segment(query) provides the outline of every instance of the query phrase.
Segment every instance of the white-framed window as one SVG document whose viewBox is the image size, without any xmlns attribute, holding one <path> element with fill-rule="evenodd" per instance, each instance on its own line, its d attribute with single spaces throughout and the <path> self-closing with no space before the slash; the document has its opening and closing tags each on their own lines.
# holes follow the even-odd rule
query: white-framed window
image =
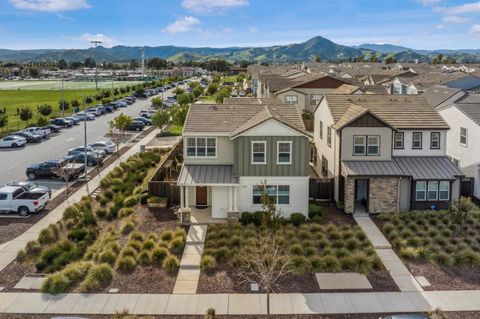
<svg viewBox="0 0 480 319">
<path fill-rule="evenodd" d="M 439 186 L 439 200 L 449 200 L 450 196 L 450 182 L 448 181 L 440 181 Z"/>
<path fill-rule="evenodd" d="M 438 198 L 438 182 L 436 181 L 429 181 L 428 183 L 428 187 L 427 200 L 430 201 L 436 201 Z"/>
<path fill-rule="evenodd" d="M 319 124 L 319 137 L 322 141 L 323 139 L 323 121 L 320 121 Z"/>
<path fill-rule="evenodd" d="M 431 132 L 430 148 L 433 149 L 440 149 L 440 136 L 441 136 L 440 132 Z"/>
<path fill-rule="evenodd" d="M 277 144 L 277 164 L 291 164 L 292 162 L 292 141 L 278 141 Z"/>
<path fill-rule="evenodd" d="M 415 149 L 422 149 L 422 132 L 413 132 L 412 144 L 412 148 Z"/>
<path fill-rule="evenodd" d="M 330 148 L 331 147 L 332 137 L 332 129 L 331 127 L 327 127 L 327 144 Z"/>
<path fill-rule="evenodd" d="M 252 141 L 252 147 L 251 163 L 254 164 L 266 164 L 266 141 Z"/>
<path fill-rule="evenodd" d="M 367 136 L 367 155 L 379 155 L 380 153 L 380 136 Z"/>
<path fill-rule="evenodd" d="M 217 156 L 217 149 L 216 145 L 217 143 L 216 138 L 194 137 L 187 137 L 187 157 L 206 157 L 213 158 Z"/>
<path fill-rule="evenodd" d="M 366 136 L 354 136 L 354 146 L 353 144 L 354 152 L 354 156 L 362 156 L 366 155 Z"/>
<path fill-rule="evenodd" d="M 417 181 L 416 183 L 415 200 L 418 201 L 422 201 L 426 200 L 426 184 L 428 184 L 424 181 Z"/>
<path fill-rule="evenodd" d="M 394 137 L 394 148 L 397 149 L 404 149 L 404 132 L 395 132 Z"/>
<path fill-rule="evenodd" d="M 310 95 L 310 105 L 317 105 L 321 99 L 322 97 L 322 95 L 318 94 L 314 94 Z"/>
<path fill-rule="evenodd" d="M 290 205 L 290 185 L 268 185 L 264 186 L 260 185 L 254 185 L 253 188 L 252 201 L 254 205 L 258 205 L 262 204 L 262 194 L 265 190 L 268 195 L 276 205 Z"/>
<path fill-rule="evenodd" d="M 461 127 L 460 128 L 460 144 L 463 146 L 467 146 L 468 138 L 468 132 L 467 128 Z"/>
<path fill-rule="evenodd" d="M 285 98 L 285 104 L 298 104 L 298 96 L 294 95 L 286 95 Z"/>
</svg>

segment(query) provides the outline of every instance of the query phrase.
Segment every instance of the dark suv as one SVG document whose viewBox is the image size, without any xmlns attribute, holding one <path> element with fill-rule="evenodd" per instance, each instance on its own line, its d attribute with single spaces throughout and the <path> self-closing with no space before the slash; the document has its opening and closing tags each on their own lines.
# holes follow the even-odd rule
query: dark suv
<svg viewBox="0 0 480 319">
<path fill-rule="evenodd" d="M 73 123 L 74 122 L 61 118 L 58 118 L 50 120 L 50 123 L 58 126 L 65 127 L 72 127 Z"/>
<path fill-rule="evenodd" d="M 59 177 L 56 171 L 61 167 L 68 164 L 65 160 L 52 160 L 37 164 L 33 164 L 27 167 L 26 174 L 29 180 L 33 180 L 37 178 L 57 178 Z M 83 171 L 83 165 L 69 165 L 69 170 L 71 170 L 70 176 L 72 177 L 80 175 Z"/>
<path fill-rule="evenodd" d="M 140 131 L 144 129 L 145 125 L 143 122 L 139 121 L 132 121 L 126 128 L 126 130 L 133 130 Z"/>
</svg>

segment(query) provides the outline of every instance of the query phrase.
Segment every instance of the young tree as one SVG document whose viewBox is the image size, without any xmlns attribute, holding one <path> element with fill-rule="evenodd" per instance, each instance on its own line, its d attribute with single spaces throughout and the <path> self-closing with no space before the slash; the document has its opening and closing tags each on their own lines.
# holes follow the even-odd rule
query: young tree
<svg viewBox="0 0 480 319">
<path fill-rule="evenodd" d="M 86 96 L 85 101 L 86 104 L 90 104 L 93 103 L 93 98 L 90 96 Z"/>
<path fill-rule="evenodd" d="M 315 62 L 320 63 L 321 61 L 321 57 L 318 55 L 316 55 L 315 58 Z"/>
<path fill-rule="evenodd" d="M 204 93 L 204 89 L 200 86 L 198 86 L 192 90 L 194 91 L 192 92 L 195 98 L 197 99 Z"/>
<path fill-rule="evenodd" d="M 63 59 L 62 59 L 58 61 L 58 68 L 62 70 L 66 69 L 68 67 L 68 63 Z"/>
<path fill-rule="evenodd" d="M 19 111 L 19 115 L 21 120 L 26 122 L 27 126 L 28 125 L 28 121 L 33 117 L 33 114 L 30 108 L 26 107 L 21 107 Z"/>
<path fill-rule="evenodd" d="M 126 115 L 123 113 L 121 113 L 121 114 L 114 118 L 114 120 L 109 122 L 109 125 L 110 127 L 122 132 L 122 136 L 124 137 L 126 128 L 132 123 L 132 119 L 130 116 Z"/>
<path fill-rule="evenodd" d="M 72 107 L 77 108 L 79 108 L 81 104 L 77 99 L 73 99 L 71 102 Z"/>
<path fill-rule="evenodd" d="M 175 95 L 179 96 L 177 95 L 181 95 L 185 93 L 185 90 L 179 87 L 177 87 L 172 91 Z"/>
<path fill-rule="evenodd" d="M 462 197 L 452 202 L 449 206 L 448 210 L 451 220 L 454 225 L 460 226 L 460 229 L 458 233 L 463 234 L 464 232 L 464 224 L 467 218 L 468 214 L 474 207 L 470 197 Z"/>
<path fill-rule="evenodd" d="M 59 101 L 59 107 L 60 111 L 67 111 L 69 109 L 70 105 L 70 103 L 66 101 Z"/>
<path fill-rule="evenodd" d="M 152 104 L 155 109 L 162 108 L 163 106 L 163 99 L 160 97 L 155 97 L 151 99 Z"/>
<path fill-rule="evenodd" d="M 66 199 L 68 203 L 69 193 L 69 181 L 71 180 L 72 176 L 71 170 L 69 168 L 69 163 L 68 162 L 63 165 L 60 165 L 56 167 L 53 171 L 54 175 L 61 179 L 65 183 L 66 193 Z M 85 169 L 84 167 L 86 176 L 86 166 Z"/>
<path fill-rule="evenodd" d="M 188 109 L 189 109 L 188 105 L 174 105 L 176 106 L 172 107 L 172 119 L 175 124 L 183 126 L 187 115 L 188 113 Z"/>
<path fill-rule="evenodd" d="M 38 107 L 38 109 L 39 113 L 44 116 L 49 116 L 52 112 L 53 110 L 51 105 L 47 104 L 43 104 Z"/>
<path fill-rule="evenodd" d="M 169 123 L 170 119 L 170 115 L 167 111 L 163 110 L 158 110 L 160 111 L 155 112 L 151 119 L 152 120 L 152 124 L 157 127 L 161 130 Z"/>
<path fill-rule="evenodd" d="M 207 92 L 209 95 L 213 95 L 217 92 L 218 88 L 218 84 L 213 82 L 208 86 L 207 91 Z"/>
<path fill-rule="evenodd" d="M 183 94 L 178 95 L 177 98 L 178 103 L 183 106 L 184 105 L 188 105 L 190 103 L 190 99 L 188 95 L 183 93 Z"/>
<path fill-rule="evenodd" d="M 0 115 L 0 127 L 3 134 L 4 129 L 8 124 L 8 116 L 6 115 Z"/>
</svg>

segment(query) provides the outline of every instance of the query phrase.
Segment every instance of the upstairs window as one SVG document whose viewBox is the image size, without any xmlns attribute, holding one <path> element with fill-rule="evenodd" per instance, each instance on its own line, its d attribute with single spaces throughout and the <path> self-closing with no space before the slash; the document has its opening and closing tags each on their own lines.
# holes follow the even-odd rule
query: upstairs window
<svg viewBox="0 0 480 319">
<path fill-rule="evenodd" d="M 364 155 L 372 156 L 376 156 L 380 154 L 380 136 L 354 136 L 353 155 L 356 156 L 366 156 Z"/>
<path fill-rule="evenodd" d="M 431 135 L 430 148 L 433 149 L 440 149 L 440 132 L 432 132 Z"/>
<path fill-rule="evenodd" d="M 327 144 L 330 148 L 331 147 L 332 137 L 332 131 L 331 127 L 328 127 L 327 130 Z"/>
<path fill-rule="evenodd" d="M 354 155 L 357 156 L 361 156 L 366 155 L 366 136 L 354 136 Z"/>
<path fill-rule="evenodd" d="M 413 132 L 412 147 L 414 149 L 422 149 L 422 132 Z"/>
<path fill-rule="evenodd" d="M 397 149 L 404 149 L 404 133 L 402 132 L 395 132 L 394 137 L 394 148 Z"/>
<path fill-rule="evenodd" d="M 467 146 L 468 138 L 468 132 L 467 128 L 461 127 L 460 130 L 460 144 L 463 146 Z"/>
<path fill-rule="evenodd" d="M 216 138 L 200 138 L 188 137 L 187 140 L 187 157 L 216 157 Z"/>
<path fill-rule="evenodd" d="M 285 98 L 285 104 L 296 104 L 294 105 L 298 104 L 298 96 L 294 95 L 286 95 Z"/>
<path fill-rule="evenodd" d="M 310 105 L 317 105 L 321 99 L 322 97 L 322 95 L 318 94 L 312 94 L 310 97 Z"/>
<path fill-rule="evenodd" d="M 367 139 L 367 155 L 379 155 L 380 153 L 380 136 L 368 136 Z"/>
<path fill-rule="evenodd" d="M 256 142 L 252 142 L 252 156 L 251 160 L 252 164 L 266 164 L 266 142 L 264 141 L 260 141 Z"/>
<path fill-rule="evenodd" d="M 284 142 L 278 142 L 277 145 L 277 164 L 291 164 L 292 143 L 291 141 L 286 141 Z"/>
<path fill-rule="evenodd" d="M 319 124 L 319 137 L 322 141 L 323 139 L 323 121 L 320 121 Z"/>
</svg>

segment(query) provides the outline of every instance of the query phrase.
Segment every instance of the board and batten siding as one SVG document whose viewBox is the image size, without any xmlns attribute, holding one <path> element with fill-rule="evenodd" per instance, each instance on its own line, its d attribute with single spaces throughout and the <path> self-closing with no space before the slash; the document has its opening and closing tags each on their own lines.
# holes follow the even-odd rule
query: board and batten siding
<svg viewBox="0 0 480 319">
<path fill-rule="evenodd" d="M 234 165 L 234 176 L 309 176 L 309 142 L 307 138 L 303 136 L 242 136 L 234 139 L 234 150 L 235 154 Z M 277 164 L 277 141 L 292 141 L 292 164 Z M 251 164 L 252 148 L 252 141 L 266 141 L 266 164 Z"/>
</svg>

